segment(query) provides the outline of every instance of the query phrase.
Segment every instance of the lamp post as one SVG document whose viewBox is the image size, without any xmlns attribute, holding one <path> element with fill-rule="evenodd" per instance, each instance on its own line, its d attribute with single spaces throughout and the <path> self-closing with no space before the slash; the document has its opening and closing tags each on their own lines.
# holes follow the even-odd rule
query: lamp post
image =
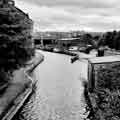
<svg viewBox="0 0 120 120">
<path fill-rule="evenodd" d="M 44 47 L 43 38 L 43 33 L 41 31 L 41 46 Z"/>
</svg>

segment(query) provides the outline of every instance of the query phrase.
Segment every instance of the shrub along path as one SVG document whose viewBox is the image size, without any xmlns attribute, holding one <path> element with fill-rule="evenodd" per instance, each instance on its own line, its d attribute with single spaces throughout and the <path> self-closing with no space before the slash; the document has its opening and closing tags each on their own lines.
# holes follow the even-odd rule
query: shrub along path
<svg viewBox="0 0 120 120">
<path fill-rule="evenodd" d="M 30 61 L 28 62 L 26 67 L 25 68 L 21 68 L 18 70 L 14 71 L 13 75 L 13 79 L 9 84 L 8 86 L 2 94 L 1 96 L 0 94 L 0 119 L 2 119 L 13 105 L 14 105 L 14 102 L 17 97 L 18 100 L 19 95 L 21 95 L 28 87 L 29 89 L 32 83 L 32 81 L 27 78 L 25 74 L 25 72 L 29 71 L 29 69 L 31 73 L 33 69 L 34 70 L 35 67 L 42 62 L 44 57 L 40 53 L 36 52 L 36 54 L 34 58 Z"/>
</svg>

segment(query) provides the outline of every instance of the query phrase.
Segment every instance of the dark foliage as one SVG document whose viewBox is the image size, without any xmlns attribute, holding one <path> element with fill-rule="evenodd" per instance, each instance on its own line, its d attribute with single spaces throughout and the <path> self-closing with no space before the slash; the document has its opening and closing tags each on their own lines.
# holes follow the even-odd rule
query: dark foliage
<svg viewBox="0 0 120 120">
<path fill-rule="evenodd" d="M 19 67 L 23 66 L 25 62 L 31 58 L 34 54 L 33 41 L 32 42 L 31 32 L 33 23 L 31 19 L 29 19 L 28 15 L 27 15 L 23 12 L 17 8 L 13 5 L 7 5 L 0 7 L 0 73 L 3 72 L 7 74 L 8 73 L 13 73 L 9 71 L 12 71 L 19 68 Z"/>
<path fill-rule="evenodd" d="M 90 114 L 89 117 L 92 120 L 120 120 L 120 67 L 119 63 L 114 63 L 110 64 L 102 64 L 98 66 L 100 67 L 96 66 L 95 69 L 96 71 L 94 75 L 97 77 L 95 77 L 96 85 L 95 83 L 95 88 L 91 96 L 92 100 L 96 102 L 95 103 L 93 110 L 94 110 L 94 114 Z"/>
<path fill-rule="evenodd" d="M 120 65 L 118 64 L 111 64 L 109 65 L 104 65 L 104 67 L 100 67 L 97 74 L 97 81 L 96 79 L 97 84 L 97 88 L 104 89 L 106 88 L 110 90 L 110 91 L 119 90 L 120 90 Z"/>
<path fill-rule="evenodd" d="M 106 32 L 103 36 L 105 46 L 106 45 L 110 47 L 111 48 L 113 48 L 117 50 L 120 50 L 120 31 L 114 31 L 112 32 Z"/>
<path fill-rule="evenodd" d="M 101 90 L 96 90 L 94 93 L 93 99 L 95 99 L 96 103 L 96 105 L 94 109 L 95 110 L 94 115 L 92 115 L 90 116 L 91 120 L 119 120 L 120 118 L 120 92 L 118 91 L 111 92 L 109 89 L 102 89 L 104 90 L 99 91 Z"/>
</svg>

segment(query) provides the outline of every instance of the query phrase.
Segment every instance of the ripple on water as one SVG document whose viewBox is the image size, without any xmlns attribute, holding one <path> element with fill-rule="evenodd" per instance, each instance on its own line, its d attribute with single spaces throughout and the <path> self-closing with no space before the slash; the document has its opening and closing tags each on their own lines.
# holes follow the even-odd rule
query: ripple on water
<svg viewBox="0 0 120 120">
<path fill-rule="evenodd" d="M 63 102 L 63 104 L 59 105 L 54 107 L 54 106 L 49 105 L 49 101 L 43 97 L 38 97 L 35 93 L 28 102 L 23 108 L 22 110 L 17 117 L 18 118 L 20 118 L 16 120 L 83 120 L 86 116 L 85 114 L 84 116 L 85 110 L 85 106 L 87 105 L 83 104 L 84 102 L 83 98 L 80 102 L 82 104 L 77 104 L 73 103 L 69 104 L 69 103 L 67 104 Z"/>
</svg>

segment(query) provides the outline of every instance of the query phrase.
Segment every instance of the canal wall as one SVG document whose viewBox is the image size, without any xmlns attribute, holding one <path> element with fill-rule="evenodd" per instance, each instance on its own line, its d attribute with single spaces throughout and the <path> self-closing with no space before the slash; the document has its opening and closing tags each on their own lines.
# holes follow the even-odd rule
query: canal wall
<svg viewBox="0 0 120 120">
<path fill-rule="evenodd" d="M 14 85 L 10 86 L 10 90 L 9 87 L 8 88 L 9 90 L 7 91 L 6 89 L 6 95 L 2 95 L 4 96 L 0 98 L 0 120 L 12 120 L 12 119 L 14 116 L 23 105 L 30 95 L 32 94 L 34 85 L 35 84 L 35 80 L 31 77 L 31 74 L 36 67 L 44 60 L 44 56 L 41 54 L 37 52 L 36 53 L 36 54 L 34 58 L 30 61 L 27 64 L 27 66 L 18 72 L 19 71 L 15 72 L 19 74 L 16 75 L 16 78 L 18 78 L 21 80 L 16 80 L 14 83 Z M 6 100 L 6 98 L 9 99 L 11 100 Z M 20 77 L 20 76 L 24 76 L 25 77 Z M 23 82 L 23 81 L 27 81 L 28 82 Z"/>
</svg>

